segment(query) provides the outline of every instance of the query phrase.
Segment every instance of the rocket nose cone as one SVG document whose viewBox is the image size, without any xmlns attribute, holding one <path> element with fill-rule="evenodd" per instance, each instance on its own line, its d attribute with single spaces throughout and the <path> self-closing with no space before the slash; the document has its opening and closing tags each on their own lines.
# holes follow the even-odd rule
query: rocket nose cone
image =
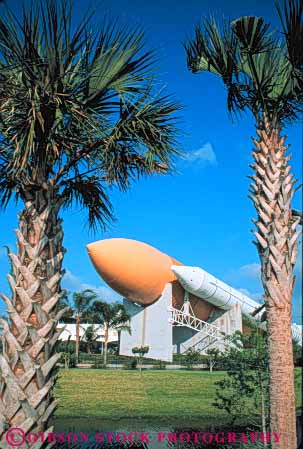
<svg viewBox="0 0 303 449">
<path fill-rule="evenodd" d="M 196 267 L 180 266 L 172 265 L 171 269 L 176 276 L 178 280 L 185 289 L 186 290 L 193 293 L 200 287 L 203 281 L 203 272 L 200 268 Z"/>
<path fill-rule="evenodd" d="M 104 239 L 87 244 L 86 246 L 89 256 L 97 270 L 98 271 L 102 271 L 107 268 L 111 268 L 119 257 L 120 243 L 119 239 Z"/>
<path fill-rule="evenodd" d="M 182 272 L 184 271 L 181 269 L 185 267 L 181 266 L 173 265 L 172 264 L 171 269 L 173 272 L 177 277 L 181 276 L 182 278 Z"/>
<path fill-rule="evenodd" d="M 97 242 L 90 243 L 87 245 L 86 246 L 88 253 L 94 265 L 99 265 L 102 263 L 103 245 L 104 247 L 103 241 L 95 241 Z"/>
<path fill-rule="evenodd" d="M 100 247 L 100 243 L 102 246 L 102 241 L 96 241 L 98 242 L 93 242 L 86 245 L 87 250 L 89 254 L 90 255 L 96 253 Z"/>
<path fill-rule="evenodd" d="M 102 278 L 107 281 L 116 276 L 115 269 L 116 264 L 119 260 L 120 256 L 120 243 L 119 239 L 105 239 L 90 243 L 86 246 L 89 256 L 95 268 Z M 106 279 L 104 279 L 103 273 L 106 275 Z"/>
<path fill-rule="evenodd" d="M 171 257 L 144 243 L 129 239 L 115 238 L 111 239 L 101 240 L 87 245 L 87 249 L 90 257 L 97 272 L 106 283 L 117 292 L 126 298 L 140 303 L 146 305 L 156 301 L 160 296 L 166 284 L 176 279 L 170 268 L 173 263 L 178 264 Z"/>
</svg>

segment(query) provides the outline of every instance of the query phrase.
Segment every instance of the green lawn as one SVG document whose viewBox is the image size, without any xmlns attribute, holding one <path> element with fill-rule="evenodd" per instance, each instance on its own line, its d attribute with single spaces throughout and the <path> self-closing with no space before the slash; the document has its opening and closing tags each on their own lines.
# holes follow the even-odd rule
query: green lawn
<svg viewBox="0 0 303 449">
<path fill-rule="evenodd" d="M 95 417 L 118 418 L 127 417 L 131 418 L 140 417 L 152 418 L 167 417 L 208 417 L 227 418 L 226 412 L 216 409 L 212 404 L 215 396 L 215 389 L 214 382 L 221 379 L 225 375 L 224 371 L 211 373 L 207 372 L 155 370 L 143 372 L 141 376 L 138 371 L 114 370 L 78 369 L 62 370 L 60 372 L 60 377 L 55 390 L 56 397 L 60 399 L 60 405 L 56 413 L 56 417 Z M 300 369 L 296 369 L 297 406 L 301 406 Z"/>
</svg>

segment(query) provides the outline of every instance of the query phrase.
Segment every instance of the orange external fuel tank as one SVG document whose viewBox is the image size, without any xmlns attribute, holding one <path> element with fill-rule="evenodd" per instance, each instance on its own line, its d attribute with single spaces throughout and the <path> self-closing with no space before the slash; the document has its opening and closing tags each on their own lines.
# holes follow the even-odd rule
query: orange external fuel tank
<svg viewBox="0 0 303 449">
<path fill-rule="evenodd" d="M 133 302 L 146 306 L 150 305 L 159 299 L 167 283 L 172 283 L 173 303 L 174 307 L 179 307 L 183 304 L 184 296 L 184 289 L 177 280 L 175 275 L 171 269 L 171 265 L 184 265 L 168 255 L 145 243 L 129 239 L 116 238 L 112 239 L 102 240 L 87 245 L 88 253 L 96 270 L 103 280 L 115 291 L 124 297 Z M 190 295 L 190 301 L 196 315 L 201 319 L 206 320 L 215 307 L 202 299 Z"/>
</svg>

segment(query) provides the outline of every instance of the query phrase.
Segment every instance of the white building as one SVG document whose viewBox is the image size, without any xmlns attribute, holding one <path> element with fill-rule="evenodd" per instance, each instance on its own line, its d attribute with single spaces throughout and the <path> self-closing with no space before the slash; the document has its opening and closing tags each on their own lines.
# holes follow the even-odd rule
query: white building
<svg viewBox="0 0 303 449">
<path fill-rule="evenodd" d="M 76 324 L 72 323 L 68 324 L 59 323 L 57 328 L 60 329 L 65 327 L 59 338 L 60 341 L 76 341 Z M 94 326 L 94 330 L 98 336 L 96 340 L 98 342 L 104 342 L 104 328 L 102 325 L 94 324 L 80 324 L 80 340 L 82 340 L 86 330 L 90 326 Z M 114 342 L 118 342 L 118 332 L 115 330 L 109 330 L 109 335 L 108 342 L 110 343 Z"/>
</svg>

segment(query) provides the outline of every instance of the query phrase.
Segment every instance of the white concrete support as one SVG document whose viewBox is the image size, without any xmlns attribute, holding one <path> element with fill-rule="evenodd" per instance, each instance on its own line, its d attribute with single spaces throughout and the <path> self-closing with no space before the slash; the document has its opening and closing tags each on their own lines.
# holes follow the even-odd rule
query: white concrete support
<svg viewBox="0 0 303 449">
<path fill-rule="evenodd" d="M 160 299 L 153 304 L 147 307 L 142 307 L 124 299 L 124 305 L 131 316 L 131 334 L 125 331 L 121 331 L 120 346 L 120 355 L 133 356 L 132 348 L 136 346 L 149 346 L 149 351 L 144 357 L 171 362 L 173 353 L 172 338 L 172 325 L 169 321 L 170 313 L 168 310 L 172 303 L 172 284 L 167 284 Z"/>
</svg>

